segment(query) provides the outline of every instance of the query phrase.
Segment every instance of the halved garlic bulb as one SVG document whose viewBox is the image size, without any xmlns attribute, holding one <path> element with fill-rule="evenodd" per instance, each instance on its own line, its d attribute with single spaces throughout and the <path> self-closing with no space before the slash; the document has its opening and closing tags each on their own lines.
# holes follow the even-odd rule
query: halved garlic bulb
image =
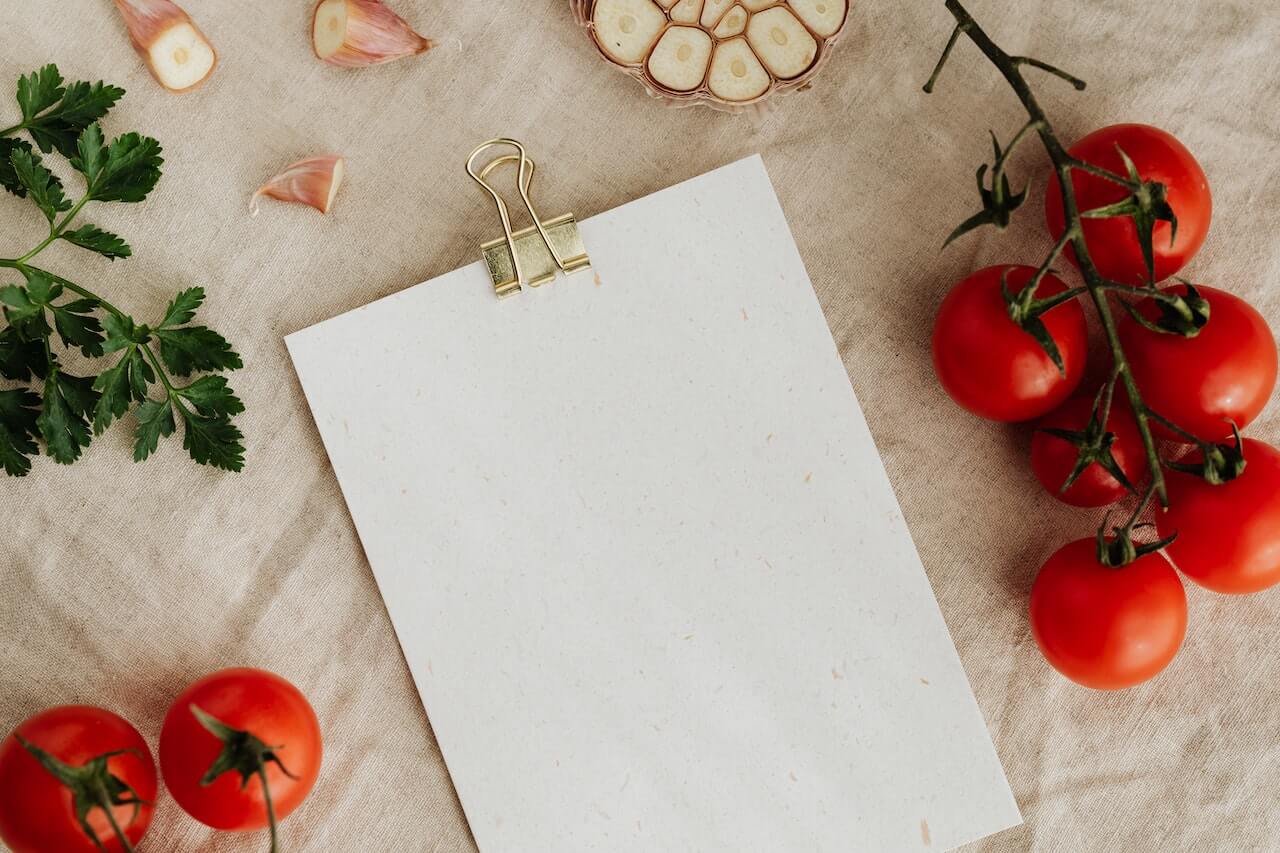
<svg viewBox="0 0 1280 853">
<path fill-rule="evenodd" d="M 723 108 L 734 109 L 756 102 L 774 92 L 801 87 L 817 72 L 844 28 L 848 16 L 849 0 L 570 0 L 579 21 L 588 29 L 603 57 L 645 82 L 654 93 L 677 102 L 699 101 Z"/>
</svg>

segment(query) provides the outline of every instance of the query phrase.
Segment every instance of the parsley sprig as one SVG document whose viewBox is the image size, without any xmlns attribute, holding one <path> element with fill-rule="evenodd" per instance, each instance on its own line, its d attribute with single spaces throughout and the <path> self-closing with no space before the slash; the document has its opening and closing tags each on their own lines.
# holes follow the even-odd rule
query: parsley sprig
<svg viewBox="0 0 1280 853">
<path fill-rule="evenodd" d="M 21 273 L 25 284 L 0 283 L 0 304 L 7 325 L 0 329 L 0 376 L 18 386 L 0 389 L 0 466 L 11 476 L 27 475 L 42 440 L 48 455 L 61 465 L 74 463 L 93 439 L 133 409 L 135 462 L 154 454 L 161 439 L 175 434 L 179 419 L 183 426 L 183 446 L 197 463 L 234 471 L 243 468 L 243 436 L 231 419 L 245 409 L 220 373 L 242 367 L 241 359 L 221 335 L 193 322 L 206 294 L 198 286 L 178 292 L 157 322 L 143 324 L 91 290 L 31 263 L 35 257 L 60 239 L 113 260 L 131 256 L 127 241 L 92 224 L 71 225 L 90 202 L 143 202 L 161 176 L 161 148 L 157 140 L 130 132 L 107 142 L 98 123 L 125 92 L 102 83 L 65 82 L 53 64 L 19 79 L 17 95 L 22 121 L 0 132 L 0 187 L 35 204 L 49 225 L 48 236 L 19 258 L 0 258 L 0 267 Z M 60 179 L 45 166 L 41 156 L 57 150 L 83 178 L 84 192 L 70 199 Z M 87 359 L 113 359 L 97 376 L 70 374 L 54 348 L 55 337 L 67 349 L 78 350 Z"/>
</svg>

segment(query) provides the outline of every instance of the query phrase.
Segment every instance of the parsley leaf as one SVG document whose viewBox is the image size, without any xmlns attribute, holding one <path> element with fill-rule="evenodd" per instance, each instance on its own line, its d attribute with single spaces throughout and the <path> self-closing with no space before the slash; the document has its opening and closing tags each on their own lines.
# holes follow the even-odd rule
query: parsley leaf
<svg viewBox="0 0 1280 853">
<path fill-rule="evenodd" d="M 186 326 L 181 328 L 156 329 L 153 333 L 160 343 L 160 355 L 171 372 L 179 376 L 189 376 L 194 370 L 207 371 L 233 370 L 242 367 L 240 356 L 232 350 L 230 343 L 215 331 L 203 326 Z"/>
<path fill-rule="evenodd" d="M 146 343 L 149 339 L 149 332 L 146 326 L 136 327 L 132 318 L 108 313 L 103 320 L 103 326 L 107 336 L 104 345 L 104 353 L 110 353 L 123 349 L 133 343 Z"/>
<path fill-rule="evenodd" d="M 37 419 L 39 430 L 45 440 L 49 456 L 61 464 L 70 464 L 76 461 L 91 441 L 88 418 L 96 405 L 98 394 L 93 389 L 93 377 L 84 378 L 62 373 L 54 369 L 45 384 L 43 395 L 43 407 Z"/>
<path fill-rule="evenodd" d="M 208 417 L 189 412 L 180 406 L 179 410 L 184 422 L 184 448 L 197 463 L 235 472 L 242 470 L 244 462 L 243 436 L 237 427 L 224 415 Z"/>
<path fill-rule="evenodd" d="M 83 248 L 91 250 L 112 260 L 119 258 L 127 258 L 131 256 L 131 249 L 123 239 L 116 235 L 88 223 L 72 231 L 66 231 L 61 234 L 61 238 Z"/>
<path fill-rule="evenodd" d="M 52 307 L 55 326 L 61 339 L 65 345 L 79 347 L 86 357 L 99 357 L 104 355 L 102 326 L 97 318 L 92 315 L 98 304 L 90 300 L 77 300 L 70 303 Z"/>
<path fill-rule="evenodd" d="M 16 150 L 22 150 L 31 153 L 33 149 L 30 144 L 23 140 L 10 137 L 0 138 L 0 185 L 9 192 L 21 198 L 25 198 L 27 194 L 26 190 L 18 179 L 17 173 L 10 159 L 12 153 Z"/>
<path fill-rule="evenodd" d="M 214 375 L 205 375 L 185 388 L 178 389 L 177 393 L 192 403 L 202 415 L 213 417 L 221 415 L 230 416 L 244 412 L 244 405 L 231 390 L 225 377 Z"/>
<path fill-rule="evenodd" d="M 94 382 L 94 389 L 102 393 L 95 407 L 93 427 L 94 434 L 99 435 L 107 429 L 114 420 L 124 415 L 132 401 L 145 401 L 148 384 L 156 380 L 155 374 L 138 349 L 132 348 L 112 367 L 102 373 Z"/>
<path fill-rule="evenodd" d="M 48 362 L 40 339 L 28 340 L 21 337 L 12 325 L 0 331 L 0 376 L 10 380 L 25 381 L 34 376 L 43 378 L 47 372 Z"/>
<path fill-rule="evenodd" d="M 76 153 L 77 139 L 86 128 L 103 117 L 125 93 L 123 89 L 100 82 L 92 84 L 82 81 L 72 83 L 62 88 L 62 79 L 55 66 L 50 65 L 19 81 L 18 99 L 23 115 L 22 127 L 26 129 L 41 151 L 46 154 L 55 149 L 64 156 L 71 157 Z"/>
<path fill-rule="evenodd" d="M 44 166 L 39 155 L 27 149 L 15 148 L 10 152 L 10 162 L 19 184 L 23 187 L 51 223 L 55 220 L 56 214 L 70 209 L 72 203 L 65 197 L 61 181 Z"/>
<path fill-rule="evenodd" d="M 71 158 L 71 166 L 85 175 L 88 186 L 86 196 L 98 201 L 141 202 L 155 185 L 161 174 L 161 145 L 154 139 L 134 133 L 123 134 L 104 147 L 102 131 L 95 123 L 84 130 L 77 143 L 76 155 Z"/>
<path fill-rule="evenodd" d="M 38 432 L 37 421 L 39 413 L 40 397 L 26 389 L 0 390 L 0 465 L 9 476 L 24 476 L 31 468 L 30 457 L 39 451 L 34 439 Z"/>
<path fill-rule="evenodd" d="M 55 64 L 51 63 L 29 75 L 18 78 L 17 98 L 24 122 L 30 122 L 41 112 L 52 106 L 62 99 L 66 91 L 63 85 L 63 79 Z"/>
<path fill-rule="evenodd" d="M 200 287 L 194 287 L 186 290 L 180 291 L 168 305 L 164 316 L 158 328 L 182 325 L 191 321 L 194 317 L 197 310 L 205 299 L 205 291 Z"/>
<path fill-rule="evenodd" d="M 172 406 L 169 400 L 156 401 L 147 399 L 136 410 L 137 427 L 135 432 L 134 461 L 139 462 L 148 458 L 156 449 L 160 438 L 172 435 L 176 428 Z"/>
</svg>

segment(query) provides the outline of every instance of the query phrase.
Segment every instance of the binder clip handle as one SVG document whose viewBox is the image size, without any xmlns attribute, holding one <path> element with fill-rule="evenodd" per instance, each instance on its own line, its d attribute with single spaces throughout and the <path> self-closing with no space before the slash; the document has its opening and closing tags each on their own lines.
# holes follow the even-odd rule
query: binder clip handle
<svg viewBox="0 0 1280 853">
<path fill-rule="evenodd" d="M 531 183 L 536 166 L 521 143 L 508 137 L 487 140 L 473 150 L 466 161 L 466 171 L 493 199 L 502 225 L 503 237 L 482 244 L 482 250 L 497 294 L 500 298 L 518 293 L 525 284 L 535 287 L 554 279 L 557 270 L 569 273 L 587 268 L 590 264 L 573 215 L 566 214 L 546 222 L 539 217 L 529 195 Z M 517 188 L 533 225 L 513 233 L 509 209 L 501 194 L 486 180 L 494 170 L 507 163 L 518 163 Z M 477 172 L 477 162 L 486 151 L 500 147 L 512 147 L 517 153 L 495 157 Z"/>
</svg>

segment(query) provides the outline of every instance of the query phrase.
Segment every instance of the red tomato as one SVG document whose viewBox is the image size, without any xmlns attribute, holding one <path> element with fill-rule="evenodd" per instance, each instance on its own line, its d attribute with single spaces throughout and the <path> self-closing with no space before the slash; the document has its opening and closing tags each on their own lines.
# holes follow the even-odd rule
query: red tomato
<svg viewBox="0 0 1280 853">
<path fill-rule="evenodd" d="M 1166 550 L 1177 567 L 1193 581 L 1212 590 L 1225 593 L 1252 593 L 1280 583 L 1280 451 L 1263 442 L 1247 439 L 1243 441 L 1245 469 L 1237 478 L 1212 486 L 1199 476 L 1173 471 L 1166 474 L 1170 505 L 1167 512 L 1157 514 L 1157 527 L 1162 538 L 1176 531 L 1179 537 Z M 1197 463 L 1203 458 L 1197 450 L 1184 462 Z"/>
<path fill-rule="evenodd" d="M 1144 328 L 1127 316 L 1123 318 L 1120 331 L 1122 346 L 1132 366 L 1133 374 L 1147 405 L 1179 426 L 1207 441 L 1218 442 L 1231 436 L 1230 419 L 1242 429 L 1257 417 L 1268 401 L 1277 380 L 1277 345 L 1265 320 L 1255 309 L 1234 295 L 1197 284 L 1196 289 L 1210 304 L 1210 319 L 1194 338 L 1158 333 Z M 1148 319 L 1155 319 L 1159 313 L 1149 299 L 1138 307 Z M 1154 423 L 1153 430 L 1162 437 L 1173 439 L 1175 434 Z M 1166 292 L 1187 293 L 1184 284 L 1162 289 Z"/>
<path fill-rule="evenodd" d="M 182 809 L 207 826 L 228 830 L 264 829 L 269 824 L 261 777 L 253 775 L 242 788 L 240 773 L 227 771 L 206 785 L 200 781 L 223 751 L 224 742 L 203 726 L 191 709 L 193 705 L 230 728 L 247 732 L 271 747 L 294 779 L 272 761 L 263 762 L 277 821 L 284 818 L 305 799 L 318 777 L 322 754 L 321 731 L 314 711 L 298 689 L 279 676 L 258 669 L 234 668 L 216 672 L 194 683 L 175 699 L 164 720 L 159 741 L 160 764 L 166 785 Z"/>
<path fill-rule="evenodd" d="M 1059 349 L 1066 369 L 1065 378 L 1032 335 L 1010 320 L 1001 292 L 1001 274 L 1008 269 L 1009 290 L 1019 294 L 1036 271 L 1032 267 L 1005 265 L 984 268 L 952 287 L 939 310 L 931 340 L 935 372 L 948 394 L 960 405 L 979 416 L 998 421 L 1020 421 L 1042 416 L 1062 403 L 1078 385 L 1084 372 L 1087 350 L 1086 318 L 1077 299 L 1053 308 L 1040 318 Z M 1037 287 L 1036 298 L 1043 298 L 1062 292 L 1067 286 L 1050 274 Z"/>
<path fill-rule="evenodd" d="M 1177 653 L 1185 634 L 1187 615 L 1185 592 L 1176 572 L 1159 553 L 1146 554 L 1125 567 L 1109 568 L 1097 561 L 1095 539 L 1080 539 L 1061 548 L 1041 567 L 1030 596 L 1030 619 L 1034 637 L 1048 662 L 1064 676 L 1082 685 L 1098 689 L 1117 689 L 1132 686 L 1150 679 L 1164 669 Z"/>
<path fill-rule="evenodd" d="M 1048 492 L 1066 504 L 1083 507 L 1100 507 L 1116 502 L 1127 494 L 1127 489 L 1098 463 L 1091 463 L 1065 492 L 1061 492 L 1061 487 L 1075 467 L 1078 456 L 1077 448 L 1065 439 L 1040 431 L 1047 428 L 1065 429 L 1074 432 L 1084 431 L 1091 418 L 1094 400 L 1078 396 L 1068 401 L 1040 422 L 1031 442 L 1031 465 L 1036 476 Z M 1136 487 L 1147 474 L 1148 466 L 1141 438 L 1131 412 L 1116 400 L 1113 404 L 1105 429 L 1115 436 L 1111 449 L 1112 456 L 1130 482 Z"/>
<path fill-rule="evenodd" d="M 1166 187 L 1166 199 L 1178 220 L 1176 240 L 1170 245 L 1171 223 L 1156 222 L 1153 234 L 1155 281 L 1161 281 L 1177 273 L 1197 253 L 1209 231 L 1212 203 L 1206 176 L 1190 152 L 1173 136 L 1149 125 L 1121 124 L 1098 129 L 1078 142 L 1069 153 L 1081 160 L 1127 177 L 1128 173 L 1117 146 L 1131 158 L 1143 180 L 1159 182 Z M 1147 272 L 1133 220 L 1127 217 L 1083 220 L 1083 232 L 1092 260 L 1102 275 L 1117 282 L 1138 286 L 1147 284 Z M 1106 179 L 1076 169 L 1072 181 L 1080 212 L 1123 201 L 1131 194 L 1125 187 Z M 1060 185 L 1055 174 L 1051 179 L 1045 195 L 1046 218 L 1049 231 L 1057 238 L 1065 231 Z M 1075 260 L 1073 248 L 1067 247 L 1068 256 Z"/>
<path fill-rule="evenodd" d="M 72 792 L 17 741 L 16 734 L 68 766 L 80 767 L 98 756 L 122 750 L 133 750 L 107 759 L 106 773 L 131 787 L 144 803 L 136 808 L 132 805 L 117 805 L 110 811 L 131 845 L 140 842 L 151 822 L 157 787 L 155 764 L 145 741 L 127 721 L 108 711 L 96 707 L 68 705 L 48 709 L 22 722 L 0 745 L 0 839 L 15 853 L 92 853 L 103 850 L 120 853 L 124 848 L 117 838 L 104 808 L 94 807 L 85 816 L 101 847 L 96 846 L 77 821 Z"/>
</svg>

